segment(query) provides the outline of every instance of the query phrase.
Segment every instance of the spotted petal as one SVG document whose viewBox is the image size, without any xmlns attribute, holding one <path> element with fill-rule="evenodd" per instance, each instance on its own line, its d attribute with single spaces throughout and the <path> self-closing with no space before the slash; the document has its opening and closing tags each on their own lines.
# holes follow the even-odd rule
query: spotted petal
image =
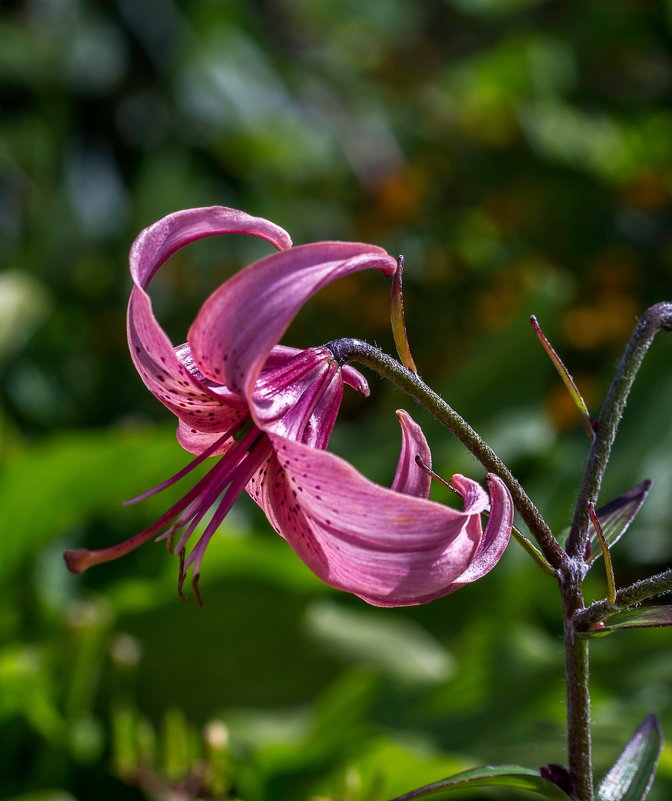
<svg viewBox="0 0 672 801">
<path fill-rule="evenodd" d="M 272 508 L 269 518 L 308 567 L 328 584 L 355 594 L 374 605 L 399 606 L 423 603 L 451 592 L 455 581 L 465 572 L 478 549 L 482 536 L 480 515 L 488 506 L 488 496 L 476 483 L 462 477 L 457 477 L 465 493 L 462 511 L 385 488 L 368 480 L 340 457 L 270 434 L 278 458 L 280 471 L 266 497 Z M 506 521 L 498 512 L 495 517 L 504 528 Z"/>
<path fill-rule="evenodd" d="M 368 244 L 340 242 L 323 242 L 300 246 L 265 258 L 249 266 L 226 282 L 206 300 L 188 334 L 188 340 L 193 357 L 200 371 L 211 380 L 224 384 L 253 403 L 252 395 L 257 378 L 273 346 L 277 344 L 298 311 L 307 299 L 330 282 L 365 269 L 376 269 L 391 276 L 397 268 L 396 261 L 380 248 Z"/>
<path fill-rule="evenodd" d="M 202 380 L 194 366 L 188 350 L 181 349 L 178 353 L 154 316 L 150 297 L 145 290 L 155 273 L 172 254 L 189 243 L 206 236 L 229 233 L 244 233 L 265 239 L 279 249 L 291 247 L 289 235 L 281 228 L 263 219 L 250 216 L 242 212 L 221 207 L 210 207 L 185 210 L 167 216 L 145 229 L 134 242 L 130 255 L 130 268 L 134 284 L 129 302 L 127 331 L 130 350 L 136 367 L 141 377 L 152 393 L 188 426 L 203 431 L 222 431 L 230 427 L 232 419 L 244 405 L 240 400 L 234 403 L 232 394 L 219 393 Z"/>
</svg>

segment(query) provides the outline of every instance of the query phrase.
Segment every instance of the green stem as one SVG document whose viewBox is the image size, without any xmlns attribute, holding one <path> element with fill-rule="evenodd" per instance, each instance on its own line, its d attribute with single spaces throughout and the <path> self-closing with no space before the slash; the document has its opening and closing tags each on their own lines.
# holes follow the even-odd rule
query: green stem
<svg viewBox="0 0 672 801">
<path fill-rule="evenodd" d="M 648 308 L 638 322 L 620 361 L 597 422 L 595 436 L 591 446 L 566 549 L 571 557 L 583 558 L 589 533 L 589 504 L 596 504 L 618 426 L 633 383 L 644 357 L 657 333 L 662 330 L 672 331 L 672 302 L 663 302 Z"/>
<path fill-rule="evenodd" d="M 544 556 L 551 567 L 557 570 L 567 563 L 566 555 L 538 510 L 510 470 L 467 422 L 415 374 L 391 357 L 365 342 L 349 338 L 328 343 L 327 345 L 341 365 L 350 360 L 358 362 L 372 369 L 392 382 L 429 412 L 456 436 L 486 469 L 500 477 L 509 488 L 516 508 L 537 541 Z"/>
<path fill-rule="evenodd" d="M 579 581 L 568 584 L 563 592 L 566 687 L 567 721 L 567 738 L 570 776 L 573 794 L 580 801 L 593 801 L 592 752 L 590 722 L 591 704 L 589 688 L 589 642 L 578 635 L 572 624 L 572 617 L 576 609 L 584 606 Z"/>
<path fill-rule="evenodd" d="M 575 797 L 581 801 L 593 801 L 591 754 L 588 638 L 579 637 L 579 632 L 588 628 L 608 611 L 635 603 L 644 598 L 672 589 L 672 571 L 615 593 L 611 586 L 609 599 L 584 610 L 581 588 L 586 569 L 585 554 L 590 525 L 590 511 L 596 503 L 615 437 L 634 379 L 655 336 L 660 330 L 672 331 L 672 303 L 661 303 L 647 309 L 637 325 L 620 361 L 595 427 L 595 435 L 590 450 L 566 548 L 570 565 L 560 570 L 560 583 L 563 596 L 566 662 L 569 770 Z"/>
</svg>

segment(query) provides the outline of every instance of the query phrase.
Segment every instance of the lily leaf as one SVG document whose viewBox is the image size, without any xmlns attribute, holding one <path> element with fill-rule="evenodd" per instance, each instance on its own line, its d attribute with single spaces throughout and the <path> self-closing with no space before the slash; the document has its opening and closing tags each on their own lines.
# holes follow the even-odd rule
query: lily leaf
<svg viewBox="0 0 672 801">
<path fill-rule="evenodd" d="M 533 329 L 543 347 L 562 380 L 581 416 L 585 431 L 591 440 L 594 438 L 595 433 L 588 409 L 584 400 L 573 378 L 559 356 L 542 330 L 536 317 L 532 314 L 530 321 Z"/>
<path fill-rule="evenodd" d="M 391 297 L 391 323 L 395 345 L 402 364 L 417 375 L 417 369 L 412 356 L 408 339 L 405 322 L 402 281 L 403 280 L 404 256 L 399 256 L 397 262 L 397 269 L 392 278 Z"/>
<path fill-rule="evenodd" d="M 585 637 L 594 637 L 605 636 L 624 629 L 648 628 L 672 626 L 672 605 L 636 608 L 615 613 L 608 617 L 606 623 L 600 627 L 581 633 Z"/>
<path fill-rule="evenodd" d="M 662 733 L 656 716 L 652 714 L 647 717 L 634 733 L 617 760 L 605 776 L 598 789 L 598 801 L 644 801 L 651 786 L 662 747 Z"/>
<path fill-rule="evenodd" d="M 539 771 L 515 765 L 501 765 L 499 766 L 483 766 L 464 771 L 436 782 L 424 786 L 397 797 L 391 801 L 410 801 L 428 796 L 437 796 L 442 799 L 449 791 L 490 786 L 501 786 L 514 787 L 534 792 L 553 801 L 571 801 L 570 797 L 557 785 L 541 776 Z"/>
<path fill-rule="evenodd" d="M 597 514 L 607 545 L 611 548 L 624 534 L 632 522 L 645 500 L 652 485 L 652 481 L 648 478 L 629 491 L 619 496 L 598 509 Z M 591 564 L 602 555 L 598 539 L 594 532 L 591 537 L 589 555 L 587 561 Z"/>
</svg>

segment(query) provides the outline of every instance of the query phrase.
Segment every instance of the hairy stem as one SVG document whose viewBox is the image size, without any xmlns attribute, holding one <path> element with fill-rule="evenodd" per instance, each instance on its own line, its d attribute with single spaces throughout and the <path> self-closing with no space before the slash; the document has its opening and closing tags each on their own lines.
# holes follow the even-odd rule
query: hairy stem
<svg viewBox="0 0 672 801">
<path fill-rule="evenodd" d="M 569 771 L 573 792 L 579 801 L 593 801 L 592 759 L 590 716 L 591 706 L 589 688 L 589 641 L 577 636 L 569 624 L 565 630 L 566 653 L 567 709 Z"/>
<path fill-rule="evenodd" d="M 575 797 L 581 801 L 593 801 L 591 754 L 588 639 L 578 636 L 606 614 L 672 588 L 672 571 L 617 592 L 612 587 L 608 599 L 592 606 L 587 610 L 583 608 L 582 582 L 586 567 L 584 558 L 590 530 L 590 512 L 596 503 L 615 437 L 632 385 L 644 358 L 656 334 L 662 330 L 672 331 L 672 303 L 661 303 L 647 309 L 638 322 L 618 365 L 597 422 L 566 547 L 571 567 L 561 571 L 560 583 L 563 596 L 566 663 L 569 770 Z"/>
<path fill-rule="evenodd" d="M 566 689 L 568 767 L 573 797 L 580 801 L 593 801 L 592 754 L 591 732 L 590 728 L 591 716 L 591 703 L 589 685 L 589 644 L 586 639 L 579 636 L 573 624 L 573 620 L 578 610 L 583 609 L 582 581 L 583 577 L 582 564 L 577 560 L 573 560 L 567 569 L 562 572 L 560 583 L 563 605 Z"/>
<path fill-rule="evenodd" d="M 672 302 L 663 302 L 648 308 L 638 322 L 620 361 L 597 422 L 595 436 L 589 454 L 570 532 L 567 542 L 567 554 L 582 559 L 589 533 L 589 504 L 596 504 L 613 443 L 632 385 L 645 355 L 657 333 L 662 330 L 672 331 Z"/>
<path fill-rule="evenodd" d="M 535 537 L 544 556 L 551 566 L 557 570 L 567 563 L 567 558 L 539 511 L 509 469 L 469 424 L 415 374 L 391 357 L 365 342 L 347 338 L 326 344 L 339 362 L 356 361 L 372 369 L 392 382 L 429 412 L 456 436 L 486 469 L 500 477 L 510 490 L 515 506 L 531 533 Z"/>
</svg>

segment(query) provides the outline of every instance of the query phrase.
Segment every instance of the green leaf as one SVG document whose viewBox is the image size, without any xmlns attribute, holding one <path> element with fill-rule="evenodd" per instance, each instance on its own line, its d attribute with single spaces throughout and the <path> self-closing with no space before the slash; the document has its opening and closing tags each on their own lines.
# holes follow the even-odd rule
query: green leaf
<svg viewBox="0 0 672 801">
<path fill-rule="evenodd" d="M 648 716 L 633 734 L 619 757 L 603 779 L 598 790 L 598 801 L 644 801 L 652 784 L 662 747 L 662 733 L 656 716 L 652 714 Z"/>
<path fill-rule="evenodd" d="M 594 436 L 594 431 L 589 412 L 585 402 L 573 378 L 541 328 L 536 317 L 532 314 L 530 321 L 533 329 L 543 347 L 546 352 L 564 384 L 581 417 L 587 435 L 592 440 Z"/>
<path fill-rule="evenodd" d="M 619 496 L 598 509 L 597 516 L 600 522 L 606 543 L 611 548 L 625 533 L 639 511 L 647 496 L 652 484 L 648 478 L 629 491 Z M 591 564 L 601 556 L 601 550 L 596 532 L 591 535 L 589 556 L 587 561 Z"/>
<path fill-rule="evenodd" d="M 605 636 L 621 630 L 672 626 L 672 605 L 660 606 L 638 608 L 617 612 L 607 618 L 607 624 L 580 634 L 585 637 L 596 637 Z"/>
<path fill-rule="evenodd" d="M 399 255 L 397 269 L 392 279 L 391 296 L 391 324 L 395 345 L 402 364 L 417 375 L 417 369 L 412 356 L 408 339 L 405 322 L 402 280 L 403 279 L 404 257 Z"/>
<path fill-rule="evenodd" d="M 391 801 L 408 801 L 427 796 L 441 794 L 439 798 L 450 791 L 489 786 L 501 786 L 514 787 L 531 791 L 554 801 L 571 801 L 570 797 L 557 785 L 541 777 L 539 771 L 515 765 L 502 765 L 498 766 L 481 766 L 454 775 L 411 791 Z"/>
<path fill-rule="evenodd" d="M 379 615 L 366 610 L 354 609 L 327 601 L 321 601 L 308 606 L 306 619 L 308 632 L 325 647 L 344 660 L 351 660 L 358 665 L 367 664 L 403 681 L 434 683 L 444 681 L 453 674 L 453 661 L 449 653 L 419 625 L 406 618 L 381 619 Z"/>
</svg>

